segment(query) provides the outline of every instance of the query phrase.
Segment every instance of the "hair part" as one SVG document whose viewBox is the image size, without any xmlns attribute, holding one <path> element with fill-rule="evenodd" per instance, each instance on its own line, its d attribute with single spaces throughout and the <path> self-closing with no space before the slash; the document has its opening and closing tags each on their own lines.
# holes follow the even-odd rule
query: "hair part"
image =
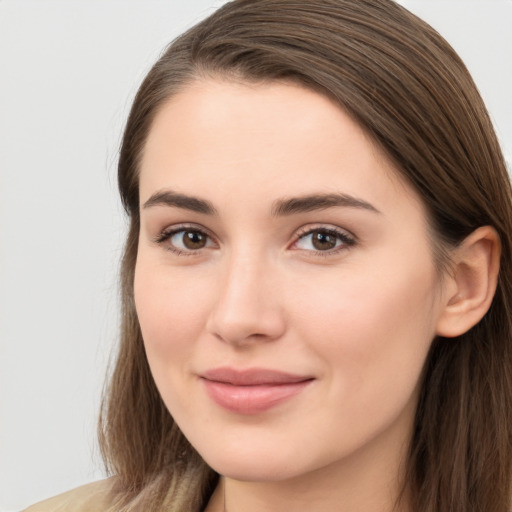
<svg viewBox="0 0 512 512">
<path fill-rule="evenodd" d="M 482 321 L 467 333 L 455 339 L 435 338 L 425 365 L 412 439 L 406 465 L 404 490 L 415 512 L 503 512 L 510 508 L 512 464 L 512 273 L 512 195 L 503 155 L 481 97 L 464 64 L 445 40 L 431 27 L 391 0 L 233 0 L 175 40 L 150 71 L 136 95 L 125 129 L 118 166 L 120 196 L 131 221 L 121 271 L 122 319 L 118 360 L 105 395 L 100 423 L 100 443 L 108 469 L 118 476 L 118 503 L 123 511 L 160 511 L 203 510 L 218 478 L 184 438 L 162 401 L 151 376 L 133 300 L 133 281 L 140 227 L 138 177 L 144 146 L 155 117 L 166 101 L 195 80 L 214 77 L 253 83 L 275 81 L 295 82 L 334 99 L 384 151 L 399 173 L 420 195 L 428 213 L 436 262 L 442 272 L 447 267 L 449 250 L 482 225 L 494 226 L 502 243 L 501 272 L 492 306 Z"/>
</svg>

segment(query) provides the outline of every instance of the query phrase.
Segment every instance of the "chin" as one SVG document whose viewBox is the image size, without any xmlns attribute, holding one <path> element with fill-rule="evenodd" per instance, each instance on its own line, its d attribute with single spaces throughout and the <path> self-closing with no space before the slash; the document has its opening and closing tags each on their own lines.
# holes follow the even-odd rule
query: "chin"
<svg viewBox="0 0 512 512">
<path fill-rule="evenodd" d="M 227 447 L 221 452 L 201 454 L 207 464 L 218 473 L 234 480 L 252 482 L 276 482 L 295 478 L 314 469 L 305 461 L 298 460 L 297 453 L 281 453 L 277 450 L 270 450 L 260 449 L 254 445 L 252 450 L 243 450 Z"/>
<path fill-rule="evenodd" d="M 248 482 L 277 482 L 292 479 L 303 473 L 297 468 L 285 467 L 281 467 L 275 464 L 270 464 L 265 460 L 261 459 L 257 461 L 253 460 L 243 461 L 227 461 L 216 464 L 209 464 L 216 472 L 233 480 Z"/>
</svg>

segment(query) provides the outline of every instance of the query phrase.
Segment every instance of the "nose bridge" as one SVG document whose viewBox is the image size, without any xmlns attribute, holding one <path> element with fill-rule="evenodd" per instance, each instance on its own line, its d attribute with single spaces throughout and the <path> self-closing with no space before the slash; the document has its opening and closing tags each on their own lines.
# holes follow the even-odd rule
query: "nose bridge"
<svg viewBox="0 0 512 512">
<path fill-rule="evenodd" d="M 273 278 L 274 274 L 270 261 L 258 250 L 246 247 L 239 250 L 233 250 L 229 256 L 225 259 L 216 299 L 208 324 L 209 331 L 224 341 L 238 344 L 257 339 L 264 340 L 271 340 L 280 336 L 284 328 L 284 317 L 279 298 L 279 291 Z"/>
</svg>

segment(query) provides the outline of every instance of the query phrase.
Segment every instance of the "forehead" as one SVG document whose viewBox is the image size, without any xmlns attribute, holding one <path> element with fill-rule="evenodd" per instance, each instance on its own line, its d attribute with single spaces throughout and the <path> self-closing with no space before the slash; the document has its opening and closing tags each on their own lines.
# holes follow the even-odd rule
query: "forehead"
<svg viewBox="0 0 512 512">
<path fill-rule="evenodd" d="M 303 195 L 311 192 L 361 194 L 382 208 L 396 201 L 397 194 L 406 200 L 419 203 L 419 199 L 394 169 L 390 161 L 354 120 L 328 97 L 296 84 L 274 82 L 257 84 L 212 80 L 198 80 L 170 98 L 161 108 L 156 116 L 148 136 L 141 163 L 140 178 L 140 197 L 142 202 L 157 190 L 170 187 L 179 192 L 190 192 L 216 200 L 223 201 L 223 190 L 230 193 L 238 186 L 237 192 L 258 203 L 285 195 Z"/>
</svg>

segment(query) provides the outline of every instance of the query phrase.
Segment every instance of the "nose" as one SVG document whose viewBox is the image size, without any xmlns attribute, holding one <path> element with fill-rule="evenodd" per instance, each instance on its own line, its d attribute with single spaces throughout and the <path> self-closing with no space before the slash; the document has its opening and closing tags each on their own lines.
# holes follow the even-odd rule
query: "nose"
<svg viewBox="0 0 512 512">
<path fill-rule="evenodd" d="M 285 330 L 285 314 L 279 299 L 281 294 L 274 273 L 270 271 L 270 266 L 259 258 L 253 256 L 244 258 L 232 258 L 226 265 L 219 280 L 216 301 L 207 322 L 207 328 L 208 332 L 224 342 L 237 346 L 243 346 L 257 342 L 263 342 L 275 340 L 282 336 Z"/>
</svg>

